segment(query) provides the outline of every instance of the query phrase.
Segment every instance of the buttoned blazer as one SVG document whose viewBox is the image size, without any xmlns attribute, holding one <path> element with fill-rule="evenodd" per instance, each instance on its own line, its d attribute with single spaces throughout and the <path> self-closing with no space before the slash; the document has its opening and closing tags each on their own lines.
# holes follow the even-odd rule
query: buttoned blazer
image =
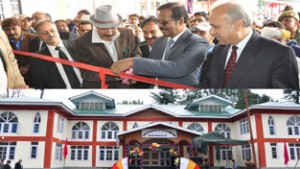
<svg viewBox="0 0 300 169">
<path fill-rule="evenodd" d="M 6 67 L 6 70 L 8 82 L 8 88 L 22 88 L 26 85 L 22 76 L 20 73 L 17 62 L 17 60 L 16 60 L 9 42 L 7 37 L 5 33 L 1 30 L 0 31 L 0 47 L 3 53 Z"/>
<path fill-rule="evenodd" d="M 279 43 L 273 40 L 262 37 L 254 31 L 252 36 L 243 50 L 229 79 L 225 88 L 299 88 L 298 71 L 296 59 L 293 50 L 289 47 Z M 227 53 L 229 46 L 227 45 L 217 45 L 214 49 L 210 63 L 206 79 L 201 83 L 200 87 L 221 88 L 222 86 L 224 70 Z"/>
<path fill-rule="evenodd" d="M 75 57 L 77 61 L 82 62 L 87 64 L 101 67 L 106 68 L 110 68 L 113 63 L 114 63 L 105 46 L 103 43 L 92 43 L 92 30 L 84 35 L 78 38 L 75 42 Z M 118 56 L 118 60 L 131 57 L 141 56 L 141 52 L 139 48 L 139 42 L 137 37 L 133 35 L 132 31 L 124 28 L 118 28 L 119 33 L 120 31 L 120 36 L 116 39 L 115 44 Z M 100 84 L 99 73 L 81 69 L 81 73 L 83 80 L 83 87 L 88 88 L 99 88 L 101 83 Z M 106 76 L 106 82 L 115 81 L 116 78 L 110 76 Z"/>
<path fill-rule="evenodd" d="M 149 58 L 152 59 L 142 58 L 134 58 L 134 74 L 137 74 L 147 76 L 157 77 L 161 80 L 164 80 L 170 82 L 197 87 L 199 86 L 200 66 L 203 62 L 206 56 L 208 49 L 208 42 L 204 39 L 194 34 L 187 28 L 185 31 L 174 44 L 170 49 L 169 54 L 165 56 L 164 60 L 162 60 L 163 55 L 168 41 L 168 37 L 161 37 L 156 40 L 150 53 Z"/>
<path fill-rule="evenodd" d="M 33 87 L 36 88 L 40 89 L 59 88 L 66 88 L 66 86 L 55 63 L 39 59 L 34 58 L 30 60 L 30 64 L 33 82 Z M 72 58 L 74 55 L 73 43 L 69 41 L 64 40 L 62 41 Z M 46 55 L 50 57 L 52 56 L 47 46 L 38 51 L 37 53 L 39 54 Z M 80 86 L 76 87 L 79 88 Z"/>
</svg>

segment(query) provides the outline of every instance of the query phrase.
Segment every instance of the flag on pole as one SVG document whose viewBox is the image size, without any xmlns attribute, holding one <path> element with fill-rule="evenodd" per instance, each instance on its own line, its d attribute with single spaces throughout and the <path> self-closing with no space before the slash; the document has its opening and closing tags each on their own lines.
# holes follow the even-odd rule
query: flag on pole
<svg viewBox="0 0 300 169">
<path fill-rule="evenodd" d="M 289 156 L 287 146 L 285 142 L 284 145 L 284 163 L 286 166 L 289 161 Z"/>
<path fill-rule="evenodd" d="M 117 161 L 112 167 L 112 169 L 128 169 L 128 157 L 124 158 L 120 160 Z"/>
<path fill-rule="evenodd" d="M 63 156 L 64 154 L 64 158 L 65 160 L 68 154 L 67 141 L 68 143 L 67 138 L 64 146 Z"/>
<path fill-rule="evenodd" d="M 179 169 L 200 169 L 200 167 L 193 161 L 189 159 L 181 157 L 180 160 L 180 164 L 178 165 L 180 165 Z"/>
</svg>

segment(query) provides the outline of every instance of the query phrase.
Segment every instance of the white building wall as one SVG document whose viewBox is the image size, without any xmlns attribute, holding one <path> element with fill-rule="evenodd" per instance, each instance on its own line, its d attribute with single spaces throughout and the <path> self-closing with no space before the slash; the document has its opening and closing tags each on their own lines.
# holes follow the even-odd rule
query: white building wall
<svg viewBox="0 0 300 169">
<path fill-rule="evenodd" d="M 15 162 L 16 162 L 20 159 L 22 159 L 22 163 L 25 169 L 26 168 L 43 168 L 44 162 L 44 154 L 45 142 L 38 142 L 37 157 L 36 159 L 32 159 L 31 156 L 31 142 L 25 141 L 19 141 L 18 143 L 17 141 L 15 161 L 14 159 L 12 162 L 12 169 L 14 166 Z"/>
<path fill-rule="evenodd" d="M 269 130 L 268 119 L 270 114 L 264 114 L 262 115 L 263 123 L 263 127 L 265 138 L 293 138 L 297 136 L 292 136 L 288 135 L 287 122 L 290 117 L 294 115 L 295 114 L 288 114 L 290 115 L 284 114 L 272 114 L 273 120 L 274 118 L 275 128 L 275 135 L 270 135 Z"/>
<path fill-rule="evenodd" d="M 68 140 L 77 141 L 92 141 L 93 133 L 93 121 L 68 121 L 67 130 L 65 131 L 67 131 L 66 135 L 67 135 Z M 83 122 L 87 123 L 87 126 L 88 124 L 90 128 L 89 139 L 73 139 L 72 136 L 72 129 L 75 124 L 79 122 Z"/>
<path fill-rule="evenodd" d="M 69 129 L 68 131 L 69 126 L 68 128 L 69 124 L 68 126 L 68 120 L 62 116 L 57 113 L 55 113 L 54 118 L 53 133 L 53 137 L 56 138 L 60 139 L 65 140 L 65 139 L 67 135 L 70 131 Z M 58 122 L 59 116 L 64 119 L 64 126 L 63 133 L 58 132 Z"/>
</svg>

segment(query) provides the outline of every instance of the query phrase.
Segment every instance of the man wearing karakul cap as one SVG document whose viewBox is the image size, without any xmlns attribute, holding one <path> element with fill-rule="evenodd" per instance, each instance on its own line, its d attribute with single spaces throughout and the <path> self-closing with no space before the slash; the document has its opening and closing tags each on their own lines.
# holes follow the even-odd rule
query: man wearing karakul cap
<svg viewBox="0 0 300 169">
<path fill-rule="evenodd" d="M 133 34 L 129 29 L 122 28 L 117 27 L 122 23 L 122 17 L 118 14 L 116 12 L 114 7 L 110 5 L 104 5 L 98 7 L 93 15 L 90 16 L 90 22 L 97 28 L 90 31 L 75 41 L 75 56 L 77 61 L 92 65 L 108 68 L 116 61 L 126 58 L 130 57 L 141 56 L 138 39 Z M 98 73 L 82 69 L 81 71 L 83 80 L 83 88 L 99 88 L 101 83 Z M 122 83 L 122 81 L 114 77 L 110 76 L 106 76 L 106 84 L 108 84 L 110 88 L 124 88 L 129 87 Z"/>
</svg>

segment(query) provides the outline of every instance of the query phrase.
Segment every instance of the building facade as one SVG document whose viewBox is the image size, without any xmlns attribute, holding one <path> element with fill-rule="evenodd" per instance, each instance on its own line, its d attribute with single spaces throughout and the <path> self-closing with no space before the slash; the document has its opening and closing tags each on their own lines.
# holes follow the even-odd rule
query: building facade
<svg viewBox="0 0 300 169">
<path fill-rule="evenodd" d="M 75 107 L 70 107 L 61 102 L 23 97 L 19 98 L 0 98 L 0 158 L 15 162 L 19 159 L 23 159 L 24 168 L 109 168 L 119 159 L 129 156 L 132 167 L 146 167 L 165 168 L 172 167 L 175 154 L 170 153 L 170 149 L 174 150 L 178 156 L 189 158 L 202 165 L 205 158 L 209 160 L 212 166 L 231 166 L 230 160 L 235 159 L 239 166 L 244 166 L 246 158 L 254 160 L 253 153 L 251 149 L 249 123 L 246 110 L 233 109 L 231 101 L 213 95 L 198 99 L 187 105 L 159 105 L 155 104 L 145 105 L 116 105 L 114 99 L 95 92 L 91 91 L 70 98 Z M 288 166 L 293 168 L 300 158 L 300 106 L 292 103 L 274 103 L 270 102 L 253 106 L 249 108 L 257 165 L 260 168 L 287 168 L 284 164 L 284 143 L 287 147 L 289 159 Z M 237 146 L 224 145 L 219 148 L 210 144 L 208 154 L 199 153 L 192 144 L 193 138 L 216 130 L 227 138 L 245 140 L 249 141 L 249 145 Z M 131 154 L 136 147 L 144 152 L 141 156 Z M 67 155 L 63 150 L 67 145 Z M 160 147 L 149 148 L 155 144 Z"/>
</svg>

